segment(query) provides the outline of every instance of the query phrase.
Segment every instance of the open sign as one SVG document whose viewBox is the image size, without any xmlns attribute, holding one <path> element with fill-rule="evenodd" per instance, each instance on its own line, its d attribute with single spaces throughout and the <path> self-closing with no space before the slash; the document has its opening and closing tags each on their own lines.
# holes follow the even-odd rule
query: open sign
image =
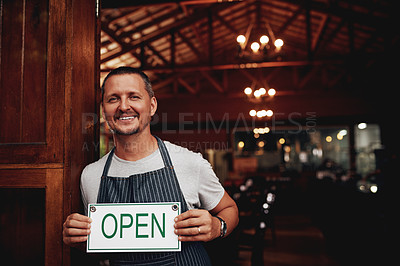
<svg viewBox="0 0 400 266">
<path fill-rule="evenodd" d="M 174 232 L 174 218 L 180 214 L 180 206 L 178 202 L 165 202 L 161 203 L 114 203 L 92 204 L 88 204 L 88 216 L 92 218 L 91 233 L 88 237 L 87 244 L 87 252 L 119 252 L 170 251 L 181 251 L 181 246 L 178 237 Z"/>
</svg>

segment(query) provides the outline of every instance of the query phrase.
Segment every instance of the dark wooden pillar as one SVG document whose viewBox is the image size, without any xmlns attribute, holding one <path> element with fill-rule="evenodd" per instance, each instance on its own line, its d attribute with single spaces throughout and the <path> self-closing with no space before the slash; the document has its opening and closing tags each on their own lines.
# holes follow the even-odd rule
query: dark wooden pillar
<svg viewBox="0 0 400 266">
<path fill-rule="evenodd" d="M 73 0 L 60 1 L 54 0 L 2 0 L 0 6 L 0 40 L 1 44 L 0 65 L 0 154 L 0 255 L 14 265 L 69 265 L 69 249 L 62 244 L 62 224 L 67 214 L 79 209 L 79 179 L 82 168 L 97 157 L 98 138 L 96 134 L 98 85 L 98 49 L 96 43 L 98 36 L 97 19 L 95 14 L 96 0 L 77 1 Z"/>
</svg>

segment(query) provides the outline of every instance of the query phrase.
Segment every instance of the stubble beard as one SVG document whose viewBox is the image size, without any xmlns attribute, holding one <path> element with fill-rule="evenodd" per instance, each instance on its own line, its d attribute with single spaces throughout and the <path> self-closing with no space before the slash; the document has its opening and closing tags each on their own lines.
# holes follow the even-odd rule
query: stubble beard
<svg viewBox="0 0 400 266">
<path fill-rule="evenodd" d="M 128 136 L 136 134 L 140 131 L 140 125 L 136 128 L 130 131 L 121 131 L 117 129 L 115 129 L 115 130 L 111 128 L 109 123 L 110 122 L 106 121 L 111 132 L 116 135 L 124 136 Z M 148 121 L 143 125 L 143 129 L 145 129 L 150 123 L 150 118 L 149 121 Z"/>
</svg>

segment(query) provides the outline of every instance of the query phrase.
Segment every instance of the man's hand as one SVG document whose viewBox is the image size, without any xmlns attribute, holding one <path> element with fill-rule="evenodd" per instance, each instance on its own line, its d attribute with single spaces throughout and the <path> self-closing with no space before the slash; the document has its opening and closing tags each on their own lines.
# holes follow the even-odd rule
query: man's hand
<svg viewBox="0 0 400 266">
<path fill-rule="evenodd" d="M 219 220 L 211 215 L 207 210 L 196 209 L 192 209 L 183 213 L 179 215 L 175 218 L 175 234 L 179 236 L 179 241 L 203 241 L 205 242 L 210 241 L 220 236 L 220 230 L 221 226 Z"/>
<path fill-rule="evenodd" d="M 65 244 L 70 245 L 71 245 L 83 242 L 87 240 L 88 236 L 90 233 L 90 229 L 92 220 L 88 217 L 77 213 L 72 213 L 74 214 L 69 215 L 63 225 L 63 240 Z"/>
</svg>

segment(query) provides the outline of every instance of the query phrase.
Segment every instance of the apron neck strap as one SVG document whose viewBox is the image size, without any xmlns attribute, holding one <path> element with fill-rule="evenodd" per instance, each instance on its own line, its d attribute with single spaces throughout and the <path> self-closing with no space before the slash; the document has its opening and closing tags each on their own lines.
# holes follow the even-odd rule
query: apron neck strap
<svg viewBox="0 0 400 266">
<path fill-rule="evenodd" d="M 169 154 L 166 147 L 164 143 L 161 139 L 156 136 L 153 136 L 157 139 L 158 145 L 160 152 L 162 158 L 164 163 L 165 167 L 172 169 L 173 169 L 172 162 L 170 158 Z"/>
<path fill-rule="evenodd" d="M 159 138 L 156 136 L 154 136 L 157 140 L 158 145 L 162 159 L 164 163 L 165 167 L 172 169 L 173 169 L 172 162 L 171 160 L 168 152 L 163 141 Z M 113 148 L 109 154 L 105 165 L 103 170 L 102 177 L 106 177 L 108 173 L 111 163 L 113 156 L 115 152 L 115 147 L 113 147 Z"/>
<path fill-rule="evenodd" d="M 110 167 L 113 156 L 115 151 L 115 147 L 113 147 L 113 148 L 109 154 L 104 168 L 103 170 L 102 177 L 106 177 L 108 173 L 108 171 Z"/>
</svg>

